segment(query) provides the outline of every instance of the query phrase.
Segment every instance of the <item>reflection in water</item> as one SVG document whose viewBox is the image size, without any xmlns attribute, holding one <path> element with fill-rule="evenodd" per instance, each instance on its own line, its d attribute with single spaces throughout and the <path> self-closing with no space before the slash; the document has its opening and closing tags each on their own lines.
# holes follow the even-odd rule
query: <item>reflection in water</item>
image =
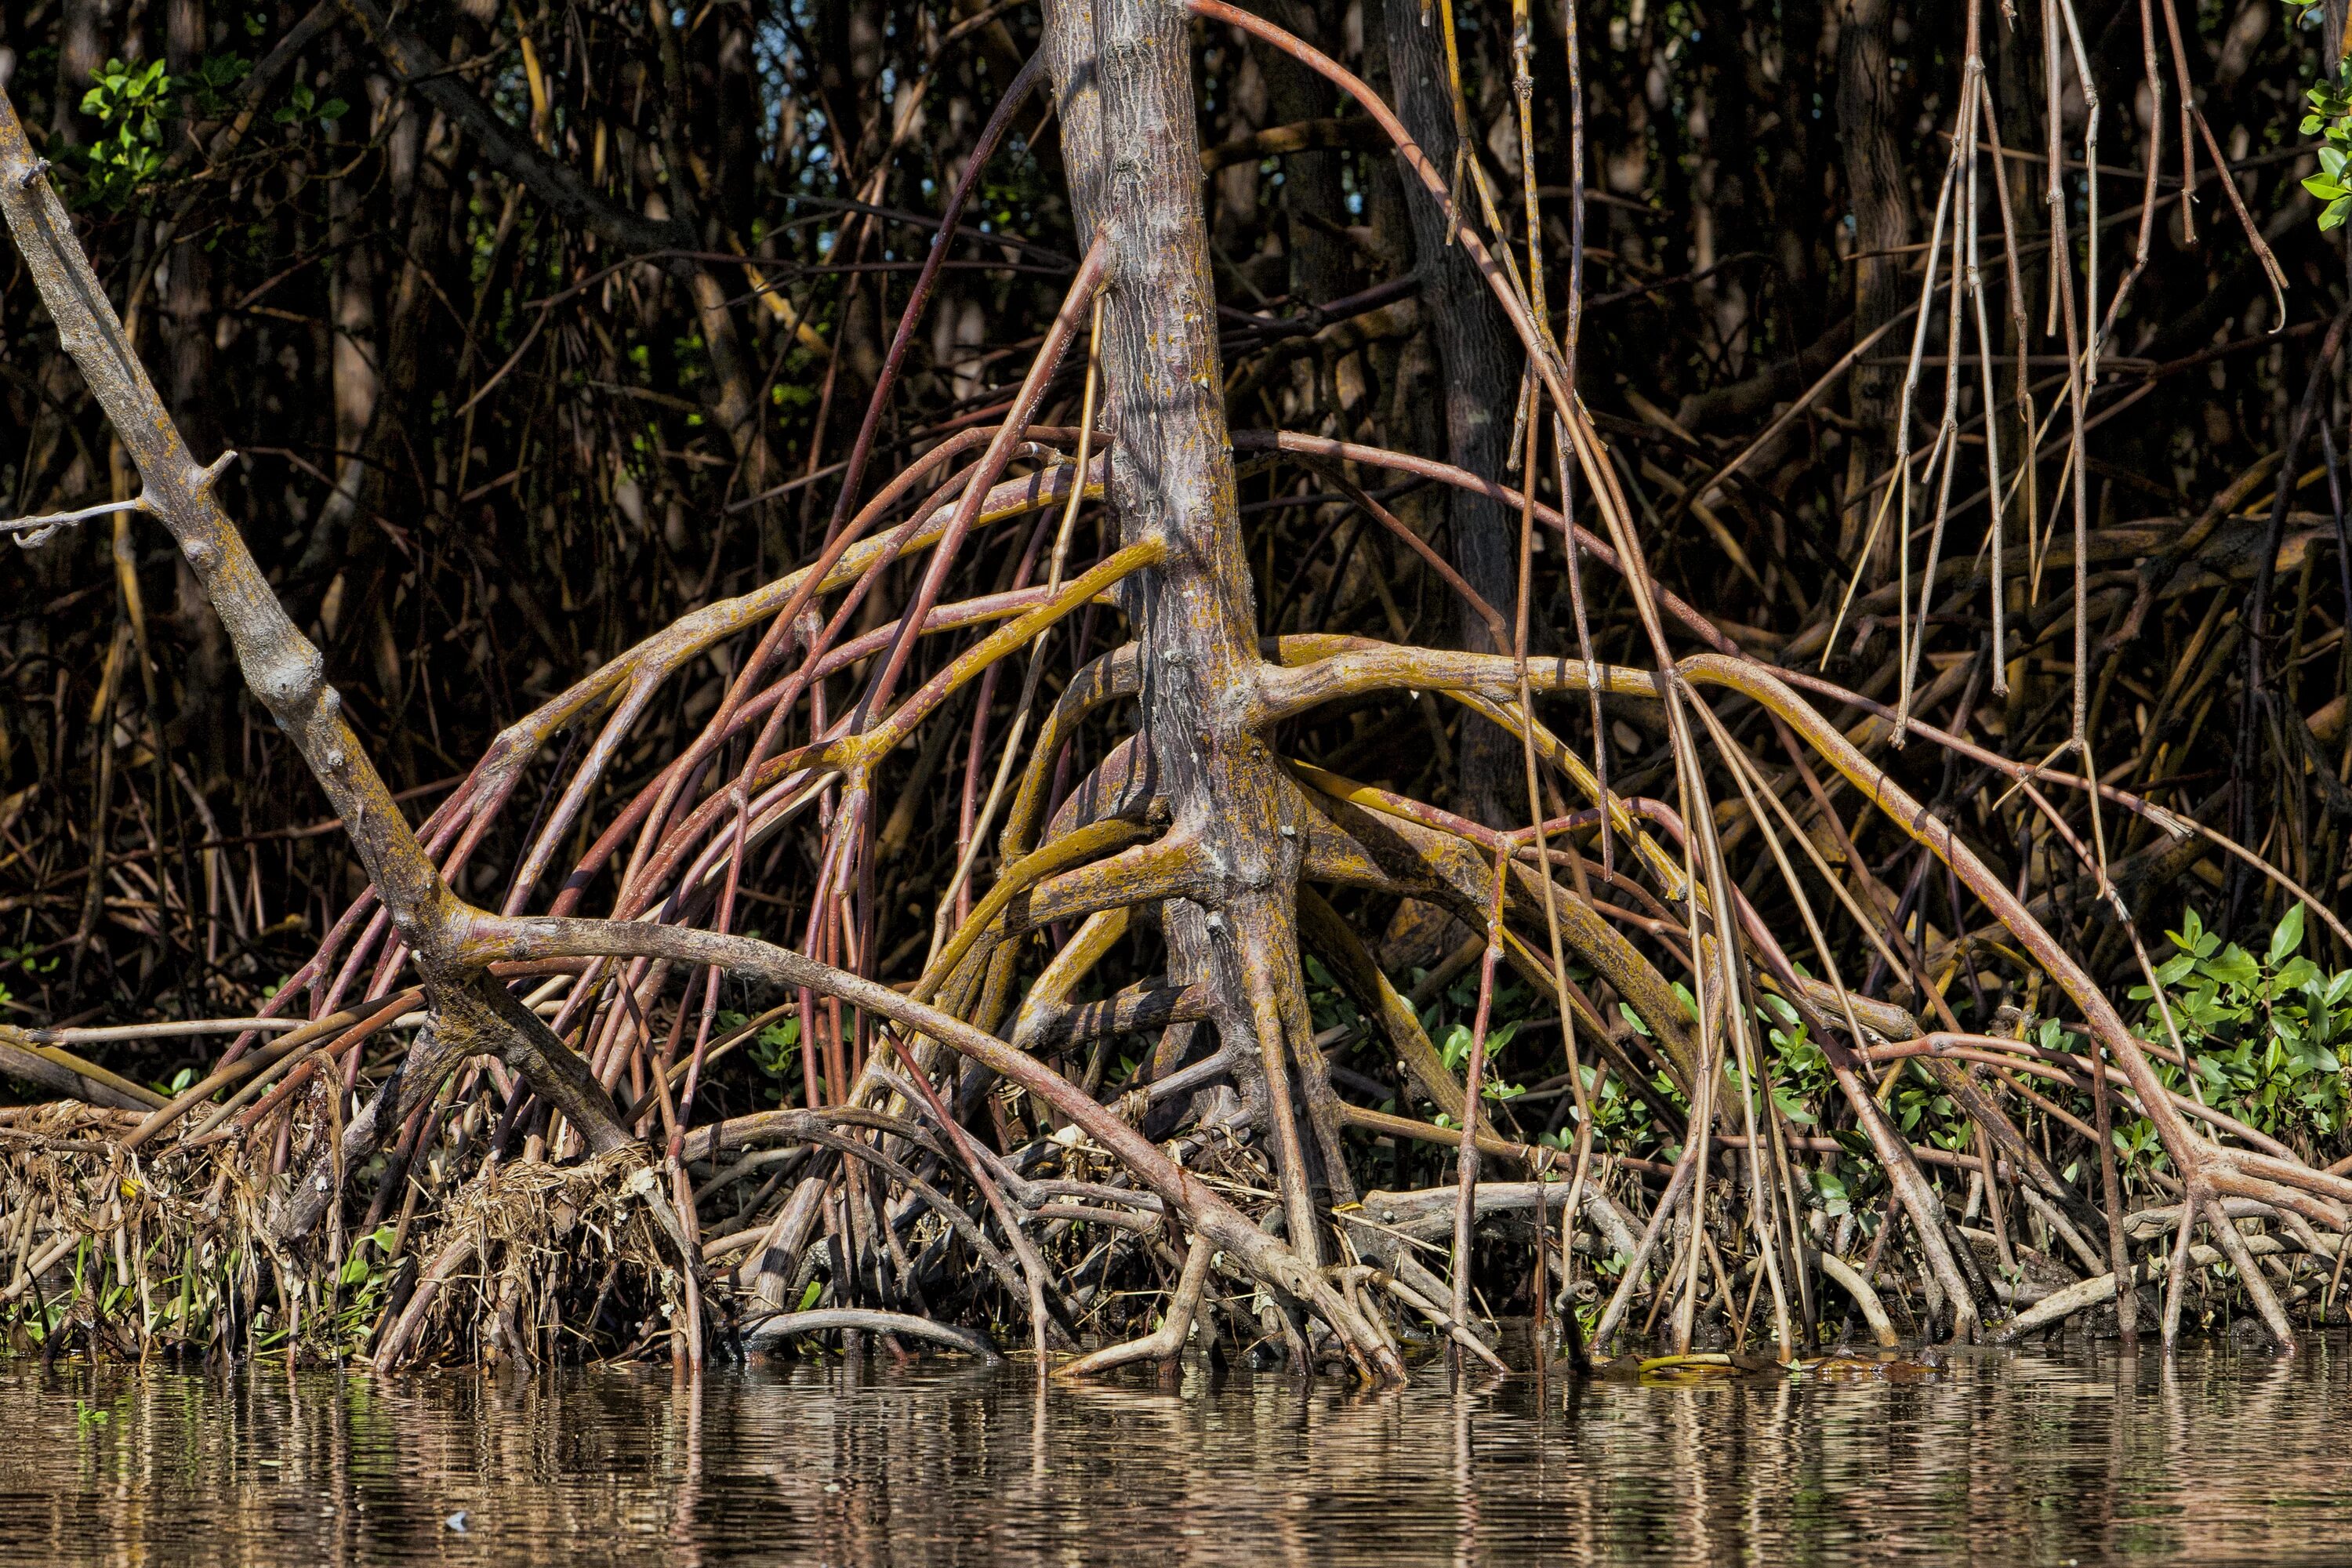
<svg viewBox="0 0 2352 1568">
<path fill-rule="evenodd" d="M 0 1563 L 877 1564 L 1080 1563 L 1880 1562 L 2343 1561 L 2352 1557 L 2352 1375 L 2340 1338 L 2284 1362 L 2197 1352 L 2168 1370 L 2152 1355 L 1968 1356 L 1928 1381 L 1813 1384 L 1774 1380 L 1680 1388 L 1485 1380 L 1453 1393 L 1435 1371 L 1402 1393 L 1356 1394 L 1262 1377 L 1045 1394 L 1025 1377 L 934 1363 L 903 1373 L 802 1363 L 682 1383 L 662 1371 L 583 1371 L 526 1383 L 450 1373 L 379 1380 L 259 1369 L 220 1377 L 0 1364 Z"/>
</svg>

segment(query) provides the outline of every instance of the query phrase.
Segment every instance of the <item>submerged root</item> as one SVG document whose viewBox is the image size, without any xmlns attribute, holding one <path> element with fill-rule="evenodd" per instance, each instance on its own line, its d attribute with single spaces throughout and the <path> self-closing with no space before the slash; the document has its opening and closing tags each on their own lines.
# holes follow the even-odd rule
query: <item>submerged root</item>
<svg viewBox="0 0 2352 1568">
<path fill-rule="evenodd" d="M 1482 1310 L 1465 1322 L 1444 1306 L 1444 1254 L 1456 1194 L 1452 1184 L 1372 1193 L 1338 1215 L 1344 1259 L 1299 1297 L 1318 1317 L 1332 1300 L 1347 1309 L 1303 1338 L 1266 1279 L 1202 1235 L 1171 1251 L 1153 1196 L 1128 1184 L 1112 1152 L 1085 1139 L 1055 1137 L 978 1163 L 1002 1184 L 1003 1210 L 946 1192 L 886 1155 L 912 1186 L 869 1164 L 859 1225 L 839 1175 L 803 1174 L 793 1189 L 832 1211 L 786 1265 L 795 1310 L 761 1310 L 725 1262 L 742 1244 L 725 1237 L 705 1243 L 707 1334 L 759 1352 L 834 1333 L 996 1357 L 1027 1312 L 1017 1272 L 972 1265 L 1011 1249 L 997 1225 L 1009 1215 L 1044 1269 L 1054 1314 L 1086 1348 L 1052 1369 L 1067 1381 L 1198 1355 L 1352 1363 L 1351 1331 L 1374 1361 L 1435 1354 L 1448 1344 L 1499 1371 L 1530 1352 L 1497 1356 L 1493 1302 L 1573 1327 L 1602 1359 L 1633 1345 L 1666 1349 L 1695 1254 L 1701 1261 L 1690 1343 L 1782 1357 L 1756 1315 L 1761 1264 L 1743 1252 L 1744 1220 L 1721 1183 L 1695 1227 L 1675 1168 L 1612 1159 L 1582 1189 L 1534 1150 L 1538 1178 L 1480 1186 L 1472 1258 Z M 120 1359 L 285 1353 L 319 1360 L 364 1356 L 384 1370 L 439 1361 L 532 1366 L 616 1356 L 686 1356 L 689 1281 L 661 1206 L 662 1168 L 632 1148 L 568 1163 L 497 1162 L 443 1191 L 432 1206 L 365 1235 L 274 1245 L 265 1218 L 273 1189 L 225 1142 L 123 1153 L 132 1113 L 57 1104 L 0 1112 L 1 1320 L 17 1350 Z M 2231 1229 L 2186 1252 L 2189 1322 L 2227 1326 L 2270 1318 L 2243 1272 L 2256 1269 L 2279 1315 L 2335 1321 L 2343 1246 L 2286 1210 L 2234 1198 L 2208 1216 Z M 1908 1226 L 1844 1255 L 1820 1245 L 1803 1255 L 1822 1314 L 1807 1342 L 1823 1347 L 1931 1342 L 1968 1308 L 1939 1289 Z M 2006 1272 L 1996 1237 L 1962 1220 L 1954 1231 L 1996 1282 L 1985 1312 L 2001 1343 L 2063 1330 L 2113 1297 L 2113 1274 L 2081 1278 L 2018 1235 Z M 1256 1203 L 1274 1230 L 1282 1221 L 1259 1154 L 1244 1143 L 1196 1142 L 1189 1156 L 1213 1188 Z M 715 1137 L 698 1151 L 706 1201 L 768 1168 L 803 1169 L 824 1143 L 747 1154 Z M 2137 1284 L 2164 1283 L 2181 1212 L 2178 1205 L 2135 1211 L 2124 1224 Z M 937 1169 L 948 1146 L 914 1123 L 873 1114 L 835 1118 Z"/>
<path fill-rule="evenodd" d="M 0 1233 L 8 1249 L 1 1259 L 0 1310 L 11 1344 L 53 1356 L 77 1339 L 92 1356 L 117 1359 L 234 1353 L 296 1342 L 338 1312 L 333 1270 L 268 1247 L 262 1212 L 267 1182 L 228 1144 L 128 1152 L 121 1145 L 138 1115 L 76 1105 L 44 1105 L 0 1111 Z"/>
<path fill-rule="evenodd" d="M 1033 1354 L 1075 1379 L 1201 1352 L 1393 1382 L 1421 1355 L 1512 1365 L 1499 1325 L 1529 1319 L 1539 1357 L 1641 1343 L 1786 1361 L 1816 1345 L 2036 1330 L 2090 1301 L 2097 1277 L 2165 1278 L 2163 1333 L 2245 1307 L 2277 1342 L 2337 1310 L 2352 1183 L 2326 1147 L 2346 1124 L 2337 1039 L 2352 983 L 2300 954 L 2306 922 L 2352 951 L 2330 900 L 2343 837 L 2303 810 L 2306 771 L 2328 813 L 2352 819 L 2342 775 L 2290 701 L 2277 731 L 2293 855 L 2234 840 L 2115 782 L 2169 791 L 2220 693 L 2226 638 L 2173 669 L 2115 643 L 2094 689 L 2084 412 L 2098 367 L 2070 389 L 2077 593 L 2063 611 L 2002 556 L 1993 480 L 1990 637 L 1921 653 L 1965 615 L 1940 499 L 1913 613 L 1908 427 L 1895 444 L 1899 576 L 1862 596 L 1792 587 L 1802 626 L 1736 637 L 1653 572 L 1685 510 L 1720 537 L 1750 497 L 1705 447 L 1665 530 L 1589 408 L 1532 266 L 1523 285 L 1475 158 L 1447 177 L 1390 108 L 1333 58 L 1222 0 L 1188 7 L 1322 76 L 1392 142 L 1407 191 L 1523 352 L 1517 482 L 1349 439 L 1228 426 L 1224 372 L 1182 6 L 1048 5 L 1045 40 L 963 164 L 822 531 L 807 528 L 794 569 L 688 611 L 520 719 L 414 823 L 240 529 L 169 417 L 5 95 L 0 95 L 0 210 L 141 490 L 116 510 L 159 521 L 214 608 L 249 687 L 325 796 L 367 879 L 290 974 L 233 1018 L 0 1033 L 0 1067 L 97 1105 L 0 1111 L 0 1315 L 41 1353 L 371 1355 L 379 1365 L 724 1354 L 833 1334 Z M 994 139 L 1049 79 L 1080 244 L 1011 392 L 867 493 L 864 470 L 909 340 Z M 1481 508 L 1518 515 L 1516 595 L 1489 593 L 1363 487 L 1375 470 L 1407 473 Z M 1240 488 L 1331 482 L 1360 523 L 1296 626 L 1273 533 L 1246 533 Z M 2193 870 L 2278 912 L 2263 961 L 2193 923 L 2159 966 L 2134 915 Z M 1358 559 L 1360 537 L 1391 539 L 1475 619 L 1476 651 L 1416 646 L 1385 561 Z M 230 1039 L 163 1093 L 68 1050 L 172 1030 Z M 1833 681 L 1811 656 L 1893 607 L 1896 653 Z M 195 909 L 159 840 L 137 862 L 158 921 Z M 2264 1041 L 2310 1089 L 2231 1078 L 2285 1006 L 2303 1020 Z M 2096 729 L 2113 687 L 2142 698 L 2122 773 Z M 1372 936 L 1425 910 L 1453 952 L 1391 952 Z M 1551 650 L 1535 625 L 1538 554 L 1564 566 Z M 1927 461 L 1947 500 L 1964 443 L 1951 413 Z M 113 906 L 96 857 L 73 963 Z M 105 689 L 127 689 L 137 595 L 129 593 Z M 2151 616 L 2185 557 L 2140 580 L 2127 626 Z M 2237 837 L 2251 840 L 2261 760 L 2239 762 Z M 2238 570 L 2216 555 L 2216 597 L 2192 649 L 2216 635 Z M 2071 689 L 2027 700 L 2072 631 Z M 1974 59 L 1943 212 L 1984 90 Z M 2258 614 L 2241 728 L 2265 708 Z M 2268 593 L 2288 493 L 2282 489 L 2254 580 Z M 1525 767 L 1456 777 L 1454 746 Z M 1356 417 L 1293 405 L 1281 419 L 1355 432 Z M 462 79 L 402 69 L 461 108 Z M 2168 999 L 2198 975 L 2186 1034 Z"/>
<path fill-rule="evenodd" d="M 120 1143 L 135 1117 L 68 1104 L 0 1111 L 0 1234 L 8 1245 L 0 1313 L 15 1346 L 53 1355 L 71 1345 L 108 1360 L 275 1353 L 336 1362 L 373 1350 L 386 1366 L 424 1360 L 507 1360 L 528 1365 L 627 1352 L 667 1341 L 683 1298 L 678 1258 L 654 1209 L 658 1173 L 638 1150 L 622 1150 L 568 1166 L 530 1162 L 491 1166 L 407 1227 L 390 1223 L 358 1237 L 330 1232 L 289 1245 L 277 1239 L 267 1218 L 274 1181 L 232 1142 L 125 1152 Z"/>
<path fill-rule="evenodd" d="M 437 1358 L 512 1363 L 526 1368 L 601 1353 L 630 1353 L 686 1332 L 684 1276 L 655 1207 L 661 1174 L 639 1150 L 623 1149 L 568 1166 L 529 1162 L 493 1167 L 456 1192 L 434 1225 L 418 1237 L 418 1256 L 429 1258 L 407 1290 L 396 1283 L 386 1327 L 375 1342 L 374 1360 L 386 1368 Z"/>
</svg>

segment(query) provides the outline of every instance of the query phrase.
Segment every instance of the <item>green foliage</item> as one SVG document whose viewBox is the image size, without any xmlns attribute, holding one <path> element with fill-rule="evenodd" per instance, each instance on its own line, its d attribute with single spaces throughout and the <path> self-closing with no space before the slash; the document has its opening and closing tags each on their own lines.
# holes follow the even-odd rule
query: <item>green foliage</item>
<svg viewBox="0 0 2352 1568">
<path fill-rule="evenodd" d="M 792 1076 L 797 1066 L 801 1026 L 798 1018 L 791 1018 L 761 1028 L 750 1047 L 750 1057 L 763 1076 L 772 1081 L 766 1090 L 771 1102 L 784 1103 L 790 1097 Z"/>
<path fill-rule="evenodd" d="M 2347 1090 L 2344 1045 L 2352 1029 L 2352 970 L 2329 973 L 2301 952 L 2305 933 L 2304 909 L 2297 903 L 2281 919 L 2260 957 L 2205 929 L 2193 910 L 2185 917 L 2182 930 L 2167 933 L 2176 953 L 2155 971 L 2207 1102 L 2260 1131 L 2283 1139 L 2297 1133 L 2329 1139 L 2345 1129 Z M 2139 1031 L 2153 1041 L 2165 1040 L 2161 1014 L 2151 1005 Z M 2131 992 L 2134 1000 L 2154 1003 L 2150 989 L 2143 984 Z"/>
<path fill-rule="evenodd" d="M 58 969 L 61 961 L 59 956 L 53 954 L 45 960 L 37 956 L 40 950 L 36 944 L 27 943 L 21 946 L 0 945 L 0 969 L 18 965 L 26 974 L 40 974 L 53 973 Z"/>
<path fill-rule="evenodd" d="M 1835 1173 L 1807 1168 L 1804 1173 L 1825 1213 L 1834 1219 L 1853 1211 L 1847 1184 L 1842 1176 Z"/>
<path fill-rule="evenodd" d="M 1628 1151 L 1655 1142 L 1657 1134 L 1648 1105 L 1615 1074 L 1603 1077 L 1592 1065 L 1579 1066 L 1592 1119 L 1596 1148 Z M 1565 1151 L 1573 1148 L 1576 1135 L 1575 1111 L 1570 1110 L 1569 1122 L 1558 1131 L 1537 1135 L 1538 1144 Z M 1661 1076 L 1656 1087 L 1671 1095 L 1671 1081 Z"/>
<path fill-rule="evenodd" d="M 354 1243 L 338 1275 L 338 1283 L 346 1289 L 364 1285 L 381 1277 L 382 1269 L 379 1260 L 388 1256 L 394 1237 L 394 1228 L 387 1224 Z"/>
<path fill-rule="evenodd" d="M 797 1054 L 802 1026 L 796 1017 L 762 1026 L 750 1043 L 746 1054 L 767 1081 L 766 1097 L 771 1103 L 785 1103 L 792 1099 L 792 1087 L 799 1066 Z M 714 1023 L 721 1036 L 733 1036 L 749 1025 L 750 1016 L 739 1011 L 721 1008 L 714 1014 Z"/>
<path fill-rule="evenodd" d="M 1482 1099 L 1496 1101 L 1510 1100 L 1527 1093 L 1525 1086 L 1510 1080 L 1502 1074 L 1502 1058 L 1528 1016 L 1535 999 L 1530 987 L 1498 980 L 1490 999 Z M 1423 1028 L 1435 1044 L 1445 1068 L 1458 1073 L 1465 1069 L 1475 1033 L 1469 1022 L 1444 1023 L 1447 1012 L 1475 1014 L 1479 975 L 1475 968 L 1452 983 L 1442 1000 L 1423 1012 Z"/>
<path fill-rule="evenodd" d="M 69 154 L 68 162 L 80 177 L 79 204 L 118 212 L 132 209 L 151 194 L 167 159 L 166 124 L 175 118 L 202 122 L 223 120 L 237 110 L 237 89 L 250 74 L 251 62 L 240 55 L 227 53 L 206 56 L 187 74 L 168 75 L 161 60 L 134 64 L 112 58 L 99 72 L 78 107 L 100 123 L 100 133 L 90 145 Z M 270 119 L 291 134 L 332 124 L 349 114 L 351 106 L 340 97 L 320 97 L 310 85 L 297 81 Z"/>
<path fill-rule="evenodd" d="M 2352 177 L 2347 177 L 2347 161 L 2352 161 L 2352 72 L 2339 68 L 2334 78 L 2325 78 L 2306 93 L 2308 110 L 2298 128 L 2305 136 L 2318 134 L 2322 139 L 2318 151 L 2321 171 L 2301 182 L 2310 194 L 2325 204 L 2318 221 L 2323 232 L 2340 226 L 2352 213 Z M 2289 5 L 2300 5 L 2300 0 L 2289 0 Z"/>
<path fill-rule="evenodd" d="M 81 155 L 87 200 L 117 210 L 130 205 L 163 164 L 162 123 L 168 111 L 172 85 L 160 60 L 136 67 L 112 58 L 99 73 L 80 102 L 80 110 L 100 121 L 101 134 Z"/>
<path fill-rule="evenodd" d="M 1307 981 L 1311 1020 L 1318 1034 L 1335 1027 L 1346 1027 L 1353 1037 L 1360 1037 L 1365 1032 L 1361 1016 L 1320 961 L 1311 954 L 1304 957 L 1303 971 Z"/>
<path fill-rule="evenodd" d="M 1834 1089 L 1827 1058 L 1799 1019 L 1794 1008 L 1782 997 L 1767 994 L 1759 1010 L 1772 1051 L 1771 1075 L 1775 1103 L 1791 1122 L 1801 1127 L 1814 1125 L 1818 1117 L 1807 1107 L 1822 1104 Z"/>
<path fill-rule="evenodd" d="M 207 55 L 190 74 L 168 76 L 161 60 L 134 65 L 113 58 L 100 69 L 78 107 L 100 124 L 98 139 L 71 157 L 81 179 L 81 203 L 118 212 L 135 206 L 148 193 L 165 163 L 165 122 L 177 116 L 201 121 L 223 119 L 235 110 L 235 90 L 251 71 L 251 62 L 235 54 Z M 319 101 L 307 86 L 296 85 L 291 102 L 274 115 L 279 125 L 331 122 L 347 113 L 349 106 L 338 98 Z"/>
<path fill-rule="evenodd" d="M 184 107 L 196 117 L 205 119 L 220 118 L 234 110 L 233 89 L 248 76 L 252 63 L 236 55 L 206 56 L 191 75 L 174 79 L 174 92 L 184 99 Z"/>
<path fill-rule="evenodd" d="M 276 110 L 271 118 L 281 126 L 296 127 L 313 122 L 323 125 L 338 121 L 349 112 L 349 106 L 344 100 L 334 97 L 320 100 L 307 84 L 297 82 L 289 92 L 288 103 Z"/>
</svg>

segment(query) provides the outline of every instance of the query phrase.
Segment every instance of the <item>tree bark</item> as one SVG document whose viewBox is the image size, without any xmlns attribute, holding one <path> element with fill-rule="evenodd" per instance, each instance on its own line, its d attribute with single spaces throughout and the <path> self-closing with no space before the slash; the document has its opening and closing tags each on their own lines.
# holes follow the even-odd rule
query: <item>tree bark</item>
<svg viewBox="0 0 2352 1568">
<path fill-rule="evenodd" d="M 1093 0 L 1044 0 L 1045 33 L 1043 43 L 1054 85 L 1060 141 L 1073 218 L 1081 251 L 1090 247 L 1104 202 L 1106 169 L 1102 155 L 1100 81 L 1095 57 L 1095 16 Z"/>
<path fill-rule="evenodd" d="M 1297 942 L 1297 875 L 1304 824 L 1285 822 L 1286 782 L 1260 734 L 1256 605 L 1239 523 L 1207 243 L 1186 14 L 1154 0 L 1094 0 L 1092 52 L 1076 34 L 1083 8 L 1066 3 L 1047 13 L 1058 94 L 1083 110 L 1091 75 L 1099 111 L 1099 169 L 1084 171 L 1084 119 L 1065 120 L 1065 145 L 1083 229 L 1105 228 L 1111 242 L 1100 353 L 1111 446 L 1109 490 L 1123 544 L 1165 541 L 1167 563 L 1129 581 L 1122 594 L 1141 656 L 1141 764 L 1151 794 L 1168 801 L 1171 837 L 1192 843 L 1209 864 L 1213 896 L 1170 900 L 1162 909 L 1172 984 L 1204 984 L 1248 1122 L 1265 1141 L 1283 1191 L 1291 1245 L 1311 1268 L 1320 1254 L 1309 1160 L 1298 1120 L 1304 1097 L 1328 1098 L 1328 1083 L 1290 1068 L 1311 1047 Z M 1336 1188 L 1346 1176 L 1328 1155 L 1322 1178 Z M 1328 1116 L 1328 1152 L 1336 1154 L 1337 1112 Z"/>
<path fill-rule="evenodd" d="M 215 282 L 212 252 L 203 241 L 171 243 L 178 226 L 160 226 L 169 248 L 163 271 L 158 324 L 162 342 L 166 405 L 197 462 L 209 463 L 226 445 L 215 373 Z M 191 749 L 190 766 L 206 793 L 227 773 L 228 739 L 236 731 L 235 701 L 226 642 L 194 573 L 184 562 L 177 564 L 175 617 L 192 647 L 191 656 L 178 664 L 179 721 Z M 196 70 L 209 37 L 205 0 L 170 0 L 165 10 L 166 63 L 175 76 Z M 191 121 L 180 121 L 172 140 L 178 141 L 200 129 Z"/>
<path fill-rule="evenodd" d="M 1478 270 L 1461 244 L 1452 243 L 1439 205 L 1416 179 L 1404 184 L 1423 296 L 1441 373 L 1448 461 L 1483 477 L 1500 478 L 1506 469 L 1519 377 L 1515 338 Z M 1389 60 L 1399 120 L 1440 171 L 1452 169 L 1457 141 L 1441 40 L 1412 0 L 1383 6 Z M 1447 500 L 1449 547 L 1457 571 L 1488 604 L 1507 608 L 1516 602 L 1517 518 L 1497 500 L 1457 490 Z M 1466 722 L 1455 754 L 1463 813 L 1493 826 L 1505 826 L 1525 816 L 1510 787 L 1521 766 L 1519 749 L 1508 734 L 1489 723 Z M 1460 626 L 1461 645 L 1473 652 L 1502 652 L 1484 621 L 1464 610 Z"/>
<path fill-rule="evenodd" d="M 1349 245 L 1332 227 L 1344 227 L 1346 217 L 1338 151 L 1323 150 L 1284 154 L 1282 202 L 1286 224 L 1285 243 L 1293 307 L 1325 304 L 1347 293 Z M 1253 39 L 1251 47 L 1266 82 L 1268 102 L 1276 124 L 1293 124 L 1332 114 L 1335 95 L 1320 76 L 1289 56 Z M 1278 0 L 1268 8 L 1280 24 L 1300 37 L 1333 53 L 1337 47 L 1312 0 Z"/>
<path fill-rule="evenodd" d="M 1896 109 L 1890 56 L 1893 0 L 1847 0 L 1839 37 L 1837 104 L 1846 179 L 1854 223 L 1853 243 L 1855 300 L 1854 332 L 1858 342 L 1901 310 L 1903 256 L 1891 254 L 1909 243 L 1913 227 L 1908 191 L 1895 133 Z M 1851 446 L 1838 544 L 1840 554 L 1850 561 L 1867 535 L 1874 500 L 1866 489 L 1890 460 L 1901 381 L 1900 367 L 1862 361 L 1854 364 L 1848 380 L 1853 416 L 1860 427 Z M 1895 556 L 1894 537 L 1883 528 L 1868 576 L 1872 584 L 1888 579 Z"/>
<path fill-rule="evenodd" d="M 172 244 L 165 264 L 160 311 L 167 365 L 167 404 L 198 462 L 209 462 L 224 446 L 213 374 L 213 272 L 211 253 L 202 242 Z M 166 68 L 175 75 L 194 73 L 205 52 L 207 31 L 205 0 L 170 0 L 165 8 Z M 176 134 L 184 137 L 194 128 L 188 120 L 175 121 Z"/>
<path fill-rule="evenodd" d="M 82 97 L 92 82 L 104 59 L 103 30 L 111 8 L 105 0 L 66 0 L 58 74 L 58 83 L 52 105 L 51 135 L 65 147 L 78 148 L 87 144 L 95 123 L 79 110 Z"/>
<path fill-rule="evenodd" d="M 1824 10 L 1819 0 L 1788 0 L 1781 9 L 1781 62 L 1779 86 L 1780 144 L 1772 162 L 1771 247 L 1780 273 L 1780 289 L 1799 342 L 1816 340 L 1827 324 L 1815 285 L 1816 248 L 1823 233 L 1820 225 L 1825 153 L 1812 116 L 1815 94 L 1820 85 L 1817 59 Z"/>
<path fill-rule="evenodd" d="M 336 480 L 315 519 L 295 573 L 298 579 L 322 578 L 341 557 L 352 518 L 359 512 L 366 482 L 365 447 L 374 417 L 378 387 L 377 247 L 363 242 L 370 219 L 362 205 L 365 194 L 357 181 L 341 180 L 329 192 L 330 242 L 338 251 L 328 290 L 332 321 L 329 348 Z M 333 52 L 339 67 L 346 62 L 350 51 L 338 41 Z M 339 147 L 344 126 L 341 121 L 330 133 L 331 146 Z"/>
</svg>

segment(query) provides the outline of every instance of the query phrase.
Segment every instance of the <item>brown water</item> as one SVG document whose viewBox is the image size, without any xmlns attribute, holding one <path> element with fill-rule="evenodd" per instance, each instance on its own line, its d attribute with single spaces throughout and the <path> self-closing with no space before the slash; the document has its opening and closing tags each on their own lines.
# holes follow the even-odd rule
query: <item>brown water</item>
<svg viewBox="0 0 2352 1568">
<path fill-rule="evenodd" d="M 1279 1377 L 1186 1378 L 1177 1389 L 1038 1393 L 1026 1376 L 934 1363 L 900 1372 L 803 1363 L 676 1383 L 666 1371 L 582 1371 L 530 1382 L 441 1373 L 387 1381 L 264 1369 L 228 1376 L 0 1366 L 0 1563 L 502 1564 L 1367 1563 L 2352 1562 L 2352 1347 L 2339 1338 L 2287 1361 L 2202 1352 L 2167 1370 L 2154 1355 L 1971 1355 L 1926 1381 L 1831 1384 L 1772 1382 L 1673 1389 L 1486 1380 L 1453 1392 L 1437 1372 L 1398 1393 L 1300 1390 Z"/>
</svg>

